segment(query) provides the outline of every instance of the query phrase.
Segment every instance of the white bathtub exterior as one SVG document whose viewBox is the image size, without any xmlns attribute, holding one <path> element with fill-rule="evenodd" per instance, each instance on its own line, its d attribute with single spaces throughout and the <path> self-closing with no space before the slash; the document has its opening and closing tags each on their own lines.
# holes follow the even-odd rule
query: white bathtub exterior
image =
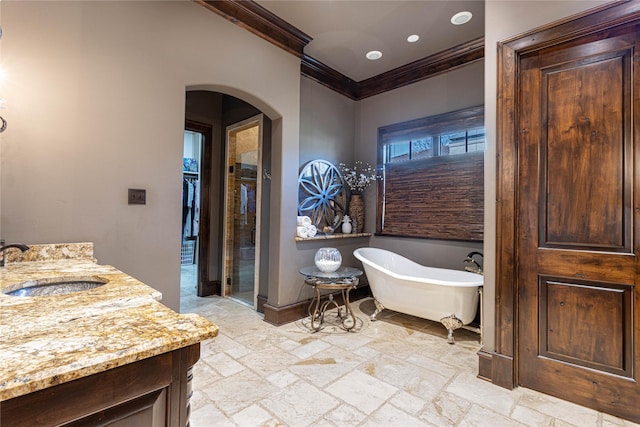
<svg viewBox="0 0 640 427">
<path fill-rule="evenodd" d="M 472 322 L 476 315 L 479 298 L 478 290 L 483 284 L 483 275 L 462 271 L 423 266 L 405 257 L 383 249 L 375 248 L 359 248 L 354 251 L 354 256 L 362 262 L 374 298 L 388 309 L 434 321 L 438 321 L 453 314 L 466 325 Z"/>
</svg>

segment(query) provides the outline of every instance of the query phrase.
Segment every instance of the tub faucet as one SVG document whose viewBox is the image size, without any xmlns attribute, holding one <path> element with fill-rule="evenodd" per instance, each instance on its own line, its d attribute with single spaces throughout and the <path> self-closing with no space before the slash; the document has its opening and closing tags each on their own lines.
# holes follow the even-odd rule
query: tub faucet
<svg viewBox="0 0 640 427">
<path fill-rule="evenodd" d="M 4 241 L 1 241 L 0 244 L 1 245 L 0 250 L 0 267 L 4 267 L 5 263 L 5 254 L 4 252 L 8 249 L 15 248 L 20 250 L 23 252 L 27 251 L 29 248 L 29 246 L 22 244 L 12 244 L 4 245 Z"/>
<path fill-rule="evenodd" d="M 473 251 L 469 253 L 464 261 L 465 264 L 474 264 L 472 265 L 466 265 L 464 270 L 479 274 L 483 274 L 481 265 L 476 261 L 473 257 L 477 255 L 483 258 L 483 254 L 479 252 L 475 251 Z"/>
</svg>

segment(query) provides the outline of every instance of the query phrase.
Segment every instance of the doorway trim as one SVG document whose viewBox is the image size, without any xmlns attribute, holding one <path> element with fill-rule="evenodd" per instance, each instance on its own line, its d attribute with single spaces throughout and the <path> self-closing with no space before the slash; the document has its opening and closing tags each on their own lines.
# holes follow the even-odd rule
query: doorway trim
<svg viewBox="0 0 640 427">
<path fill-rule="evenodd" d="M 522 35 L 498 43 L 497 88 L 497 105 L 496 146 L 497 150 L 496 201 L 496 272 L 495 295 L 495 343 L 493 353 L 481 350 L 479 354 L 479 377 L 486 379 L 497 385 L 510 389 L 514 388 L 518 381 L 517 363 L 518 321 L 517 245 L 518 227 L 517 221 L 518 155 L 518 112 L 516 108 L 519 90 L 518 73 L 520 60 L 523 55 L 573 40 L 589 37 L 618 26 L 640 21 L 640 3 L 635 1 L 622 1 L 601 6 L 536 29 Z"/>
<path fill-rule="evenodd" d="M 264 113 L 261 113 L 229 125 L 225 129 L 224 148 L 223 215 L 222 220 L 223 224 L 222 241 L 222 274 L 221 295 L 224 297 L 230 297 L 226 291 L 228 277 L 232 276 L 228 270 L 227 265 L 228 251 L 227 236 L 229 232 L 228 225 L 229 200 L 228 195 L 228 188 L 229 172 L 231 165 L 229 165 L 230 146 L 229 141 L 229 135 L 232 130 L 251 127 L 257 124 L 259 133 L 258 137 L 256 177 L 256 213 L 254 266 L 253 297 L 253 303 L 251 307 L 256 311 L 258 307 L 258 299 L 260 280 L 261 250 L 262 210 L 262 190 L 263 156 L 264 124 Z"/>
<path fill-rule="evenodd" d="M 198 253 L 197 296 L 220 295 L 220 282 L 210 281 L 209 276 L 210 232 L 210 192 L 211 184 L 213 129 L 212 125 L 186 119 L 184 129 L 198 132 L 203 134 L 203 140 L 201 158 L 200 190 L 200 205 Z"/>
</svg>

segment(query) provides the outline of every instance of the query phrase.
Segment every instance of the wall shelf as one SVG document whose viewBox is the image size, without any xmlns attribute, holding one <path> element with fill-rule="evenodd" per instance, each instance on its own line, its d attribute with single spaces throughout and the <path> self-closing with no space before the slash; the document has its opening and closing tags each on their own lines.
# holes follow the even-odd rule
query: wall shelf
<svg viewBox="0 0 640 427">
<path fill-rule="evenodd" d="M 325 240 L 336 239 L 347 239 L 356 238 L 369 237 L 373 234 L 369 233 L 354 233 L 348 234 L 340 233 L 336 233 L 328 235 L 318 233 L 315 237 L 309 238 L 301 238 L 296 236 L 295 239 L 296 242 L 311 241 Z"/>
</svg>

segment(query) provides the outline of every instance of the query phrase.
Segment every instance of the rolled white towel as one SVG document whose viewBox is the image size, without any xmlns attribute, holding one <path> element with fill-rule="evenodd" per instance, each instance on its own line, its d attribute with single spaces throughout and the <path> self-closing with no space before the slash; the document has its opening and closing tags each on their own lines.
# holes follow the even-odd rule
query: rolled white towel
<svg viewBox="0 0 640 427">
<path fill-rule="evenodd" d="M 297 226 L 296 231 L 297 236 L 301 238 L 308 238 L 309 236 L 308 232 L 307 227 L 301 226 Z"/>
<path fill-rule="evenodd" d="M 307 227 L 306 228 L 306 229 L 308 237 L 315 237 L 317 233 L 317 229 L 315 225 L 311 225 Z"/>
<path fill-rule="evenodd" d="M 310 217 L 306 216 L 298 216 L 297 219 L 297 226 L 301 226 L 306 227 L 313 225 L 312 224 Z"/>
</svg>

